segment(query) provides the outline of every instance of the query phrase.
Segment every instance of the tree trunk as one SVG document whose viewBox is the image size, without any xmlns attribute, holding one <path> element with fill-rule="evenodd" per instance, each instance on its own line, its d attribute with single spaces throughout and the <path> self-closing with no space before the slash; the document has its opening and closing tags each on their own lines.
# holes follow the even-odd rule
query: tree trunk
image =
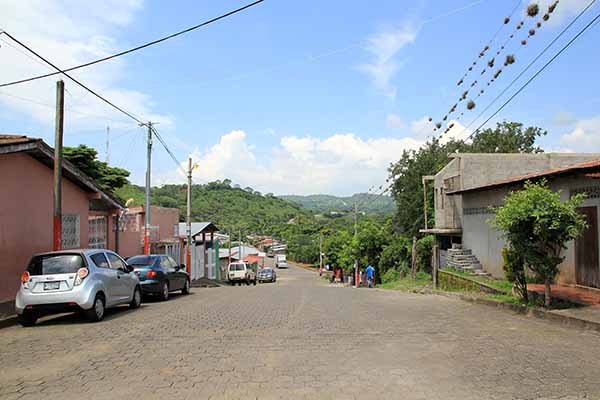
<svg viewBox="0 0 600 400">
<path fill-rule="evenodd" d="M 544 293 L 545 297 L 545 306 L 546 308 L 550 308 L 551 304 L 551 288 L 550 283 L 551 285 L 551 280 L 548 278 L 546 278 L 545 281 L 545 289 Z"/>
</svg>

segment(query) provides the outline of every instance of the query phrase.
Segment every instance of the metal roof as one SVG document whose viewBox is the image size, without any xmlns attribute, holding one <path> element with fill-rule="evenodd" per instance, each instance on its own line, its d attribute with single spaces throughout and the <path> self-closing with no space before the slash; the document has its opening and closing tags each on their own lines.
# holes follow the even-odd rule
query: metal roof
<svg viewBox="0 0 600 400">
<path fill-rule="evenodd" d="M 573 165 L 550 169 L 542 171 L 514 177 L 493 182 L 489 184 L 476 187 L 448 192 L 445 194 L 450 195 L 455 195 L 479 191 L 492 189 L 529 180 L 553 176 L 582 172 L 596 172 L 600 171 L 600 159 Z"/>
<path fill-rule="evenodd" d="M 215 232 L 219 230 L 212 222 L 191 222 L 191 232 L 193 237 L 204 232 L 206 233 Z M 180 236 L 186 236 L 187 223 L 179 223 L 178 227 L 178 231 Z"/>
</svg>

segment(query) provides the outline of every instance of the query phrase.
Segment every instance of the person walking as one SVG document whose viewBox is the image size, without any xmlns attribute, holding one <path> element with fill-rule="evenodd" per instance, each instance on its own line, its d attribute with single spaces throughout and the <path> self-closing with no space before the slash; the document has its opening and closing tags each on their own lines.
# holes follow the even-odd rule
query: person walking
<svg viewBox="0 0 600 400">
<path fill-rule="evenodd" d="M 367 283 L 368 287 L 370 288 L 374 286 L 375 270 L 373 266 L 369 264 L 367 268 L 366 267 Z"/>
</svg>

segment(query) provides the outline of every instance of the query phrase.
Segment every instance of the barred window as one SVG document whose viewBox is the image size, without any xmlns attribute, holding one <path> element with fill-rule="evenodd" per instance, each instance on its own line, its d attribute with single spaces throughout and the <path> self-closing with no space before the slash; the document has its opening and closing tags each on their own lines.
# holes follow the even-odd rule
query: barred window
<svg viewBox="0 0 600 400">
<path fill-rule="evenodd" d="M 61 245 L 62 249 L 72 249 L 80 247 L 80 216 L 77 214 L 62 214 L 62 240 Z"/>
<path fill-rule="evenodd" d="M 107 247 L 107 217 L 101 216 L 92 216 L 88 218 L 88 225 L 89 237 L 88 244 L 89 248 L 103 249 Z"/>
</svg>

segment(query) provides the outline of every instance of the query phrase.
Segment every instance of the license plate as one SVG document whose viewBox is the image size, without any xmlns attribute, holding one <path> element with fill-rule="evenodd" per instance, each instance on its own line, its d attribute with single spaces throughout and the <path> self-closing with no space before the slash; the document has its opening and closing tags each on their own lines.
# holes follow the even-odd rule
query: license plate
<svg viewBox="0 0 600 400">
<path fill-rule="evenodd" d="M 44 285 L 44 290 L 56 290 L 60 288 L 60 282 L 45 282 Z"/>
</svg>

